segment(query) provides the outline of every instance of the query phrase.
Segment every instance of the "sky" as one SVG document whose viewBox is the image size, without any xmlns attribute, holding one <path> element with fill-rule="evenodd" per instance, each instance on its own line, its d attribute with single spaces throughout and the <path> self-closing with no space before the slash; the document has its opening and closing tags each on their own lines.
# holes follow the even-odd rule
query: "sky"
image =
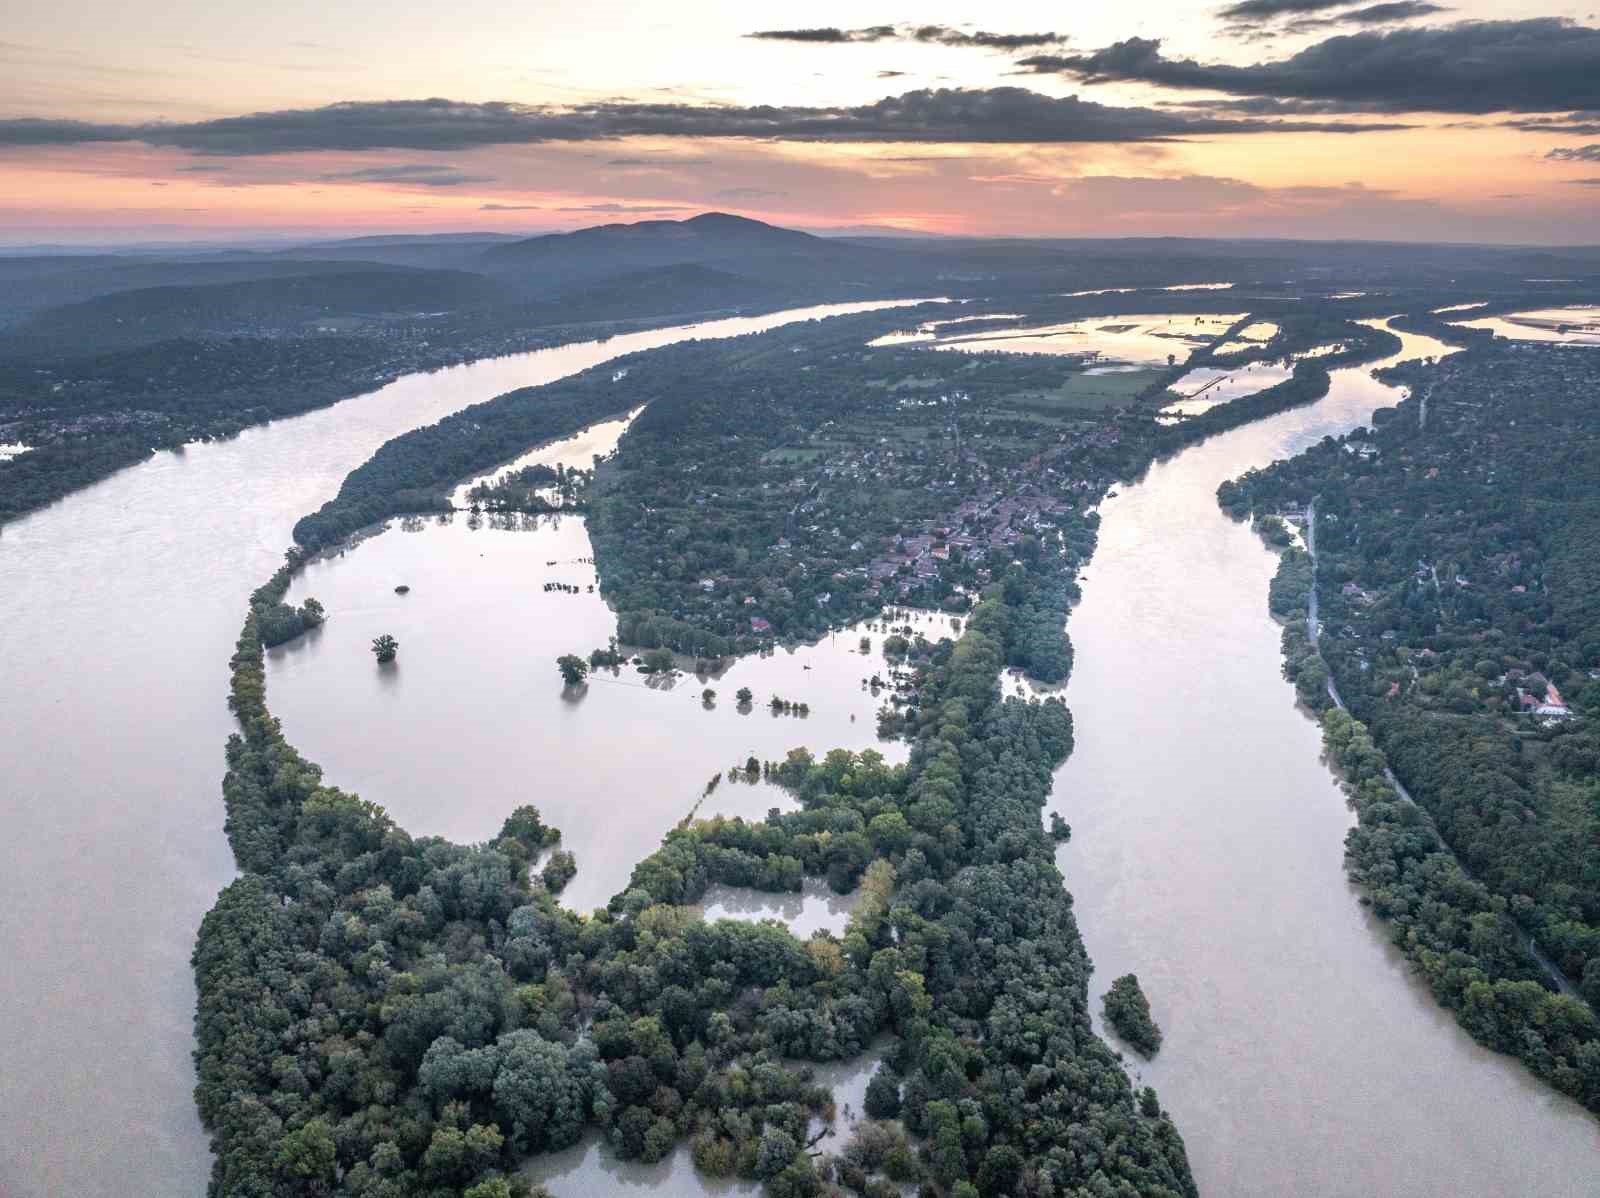
<svg viewBox="0 0 1600 1198">
<path fill-rule="evenodd" d="M 744 2 L 505 4 L 500 0 L 239 3 L 235 0 L 9 0 L 0 35 L 0 243 L 103 242 L 482 230 L 531 233 L 720 210 L 813 230 L 881 226 L 938 234 L 1040 236 L 1251 236 L 1570 244 L 1600 242 L 1600 3 L 1517 0 L 1127 0 L 1113 5 L 813 2 L 795 9 Z"/>
</svg>

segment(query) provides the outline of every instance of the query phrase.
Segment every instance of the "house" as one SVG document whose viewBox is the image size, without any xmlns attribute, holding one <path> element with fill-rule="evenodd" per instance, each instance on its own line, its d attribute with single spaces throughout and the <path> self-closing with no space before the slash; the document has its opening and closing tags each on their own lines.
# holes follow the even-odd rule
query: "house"
<svg viewBox="0 0 1600 1198">
<path fill-rule="evenodd" d="M 750 623 L 751 631 L 756 634 L 769 634 L 772 630 L 772 626 L 768 620 L 762 617 L 756 616 L 750 619 Z"/>
</svg>

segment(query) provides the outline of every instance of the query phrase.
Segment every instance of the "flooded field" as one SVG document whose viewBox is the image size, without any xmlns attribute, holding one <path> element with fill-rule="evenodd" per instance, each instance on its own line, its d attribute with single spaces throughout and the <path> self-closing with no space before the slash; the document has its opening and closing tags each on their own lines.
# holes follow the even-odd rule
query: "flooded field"
<svg viewBox="0 0 1600 1198">
<path fill-rule="evenodd" d="M 1600 346 L 1600 307 L 1557 307 L 1456 322 L 1464 328 L 1487 329 L 1499 336 L 1514 340 L 1549 342 L 1583 346 Z"/>
<path fill-rule="evenodd" d="M 531 802 L 564 834 L 563 846 L 577 855 L 579 871 L 562 898 L 580 910 L 602 905 L 625 886 L 633 867 L 704 796 L 703 812 L 761 817 L 785 795 L 766 782 L 727 781 L 726 770 L 749 760 L 781 760 L 790 749 L 876 748 L 893 761 L 903 758 L 905 746 L 876 739 L 876 710 L 888 696 L 863 685 L 874 674 L 886 674 L 881 630 L 862 626 L 842 630 L 816 644 L 738 659 L 717 674 L 652 678 L 632 667 L 597 670 L 581 688 L 565 690 L 554 664 L 557 656 L 605 647 L 616 632 L 615 616 L 597 592 L 590 544 L 581 517 L 459 516 L 399 524 L 340 555 L 312 562 L 295 580 L 288 602 L 316 596 L 330 613 L 326 625 L 268 654 L 268 693 L 289 739 L 337 784 L 383 806 L 409 832 L 469 842 L 491 838 L 514 807 Z M 400 641 L 399 659 L 388 669 L 374 665 L 370 639 L 387 632 Z M 772 696 L 809 705 L 809 715 L 772 714 Z M 743 707 L 734 696 L 747 686 L 755 699 Z M 937 636 L 935 616 L 913 621 Z M 713 774 L 725 777 L 707 797 L 704 790 Z"/>
<path fill-rule="evenodd" d="M 1033 327 L 931 338 L 932 347 L 970 352 L 1003 352 L 1093 356 L 1110 362 L 1149 365 L 1166 364 L 1171 357 L 1182 359 L 1191 351 L 1224 335 L 1244 315 L 1140 314 L 1104 317 Z"/>
<path fill-rule="evenodd" d="M 1238 398 L 1258 392 L 1292 377 L 1292 367 L 1279 363 L 1259 362 L 1232 368 L 1204 367 L 1189 371 L 1171 386 L 1170 390 L 1182 398 L 1162 408 L 1157 418 L 1168 418 L 1197 415 Z"/>
</svg>

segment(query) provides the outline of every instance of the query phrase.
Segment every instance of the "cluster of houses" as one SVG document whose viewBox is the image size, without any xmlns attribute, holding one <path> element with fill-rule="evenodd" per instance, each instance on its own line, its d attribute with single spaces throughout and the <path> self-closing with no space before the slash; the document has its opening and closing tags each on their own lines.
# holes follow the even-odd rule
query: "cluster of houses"
<svg viewBox="0 0 1600 1198">
<path fill-rule="evenodd" d="M 1508 671 L 1508 678 L 1519 677 L 1521 682 L 1527 685 L 1517 685 L 1516 692 L 1520 714 L 1530 715 L 1536 718 L 1559 721 L 1572 718 L 1573 714 L 1556 685 L 1538 673 L 1522 675 L 1520 671 Z"/>
</svg>

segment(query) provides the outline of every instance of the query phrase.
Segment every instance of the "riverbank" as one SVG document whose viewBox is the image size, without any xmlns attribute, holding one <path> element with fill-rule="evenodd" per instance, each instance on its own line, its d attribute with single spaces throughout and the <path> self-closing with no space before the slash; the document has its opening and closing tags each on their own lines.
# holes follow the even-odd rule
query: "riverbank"
<svg viewBox="0 0 1600 1198">
<path fill-rule="evenodd" d="M 0 788 L 0 819 L 13 833 L 0 846 L 0 949 L 15 966 L 0 977 L 0 1021 L 8 1030 L 0 1095 L 0 1183 L 17 1194 L 200 1194 L 211 1158 L 193 1106 L 193 982 L 189 961 L 196 926 L 220 889 L 236 876 L 215 794 L 221 766 L 212 751 L 235 727 L 222 703 L 244 589 L 280 564 L 295 520 L 334 494 L 345 476 L 391 438 L 478 402 L 680 336 L 728 335 L 828 313 L 824 307 L 624 336 L 410 376 L 368 394 L 176 453 L 162 452 L 6 526 L 0 545 L 8 585 L 0 590 L 0 693 L 29 697 L 0 720 L 0 754 L 8 763 L 8 785 Z M 82 752 L 61 749 L 67 726 L 88 729 Z M 62 1137 L 62 1126 L 100 1129 L 84 1136 Z"/>
<path fill-rule="evenodd" d="M 1116 1144 L 1114 1175 L 1148 1195 L 1194 1195 L 1179 1136 L 1149 1090 L 1138 1097 L 1102 1040 L 1073 1034 L 1087 1023 L 1087 963 L 1039 815 L 1053 767 L 1071 750 L 1071 720 L 1062 704 L 1002 700 L 997 682 L 1024 605 L 1065 597 L 1019 565 L 973 610 L 961 639 L 928 665 L 910 765 L 895 768 L 854 754 L 792 754 L 772 768 L 803 806 L 760 822 L 702 820 L 674 830 L 603 910 L 584 920 L 527 881 L 526 860 L 554 837 L 530 807 L 514 812 L 499 836 L 475 850 L 407 837 L 380 808 L 333 789 L 288 743 L 267 708 L 259 620 L 284 597 L 302 556 L 297 553 L 255 594 L 232 661 L 231 705 L 243 732 L 229 740 L 228 835 L 245 875 L 227 889 L 203 924 L 196 954 L 201 1112 L 217 1137 L 216 1182 L 224 1188 L 332 1178 L 339 1167 L 364 1180 L 370 1159 L 391 1158 L 402 1177 L 422 1181 L 455 1128 L 418 1113 L 397 1128 L 347 1087 L 285 1085 L 285 1073 L 330 1067 L 326 1034 L 282 1019 L 306 987 L 336 983 L 330 1010 L 350 1077 L 385 1074 L 464 1111 L 480 1149 L 461 1169 L 461 1185 L 492 1180 L 521 1154 L 572 1145 L 590 1120 L 601 1123 L 623 1156 L 658 1161 L 689 1134 L 701 1171 L 760 1177 L 792 1193 L 817 1193 L 818 1174 L 799 1144 L 826 1099 L 772 1056 L 833 1060 L 859 1055 L 884 1029 L 896 1032 L 895 1071 L 906 1079 L 901 1118 L 926 1144 L 921 1169 L 937 1182 L 1018 1177 L 1029 1166 L 1059 1185 L 1079 1185 L 1113 1166 L 1060 1153 L 1066 1120 Z M 841 939 L 822 931 L 803 945 L 774 925 L 705 924 L 682 913 L 714 882 L 783 891 L 819 874 L 843 894 L 864 876 L 878 898 L 857 907 Z M 974 1014 L 1006 1008 L 1018 986 L 1041 995 L 1028 1017 L 1040 1034 L 974 1037 Z M 986 1119 L 981 1140 L 961 1128 L 955 1104 L 976 1067 Z M 1037 1101 L 1021 1109 L 1001 1099 L 1002 1077 L 1030 1060 Z M 915 886 L 927 916 L 889 910 L 895 877 Z M 641 1088 L 628 1075 L 641 1053 L 669 1063 Z M 764 1014 L 750 1026 L 733 1001 L 754 985 Z M 492 1089 L 457 1072 L 465 1052 L 493 1073 Z M 518 1119 L 508 1096 L 522 1088 L 543 1119 Z M 946 1056 L 964 1043 L 975 1061 L 951 1074 Z M 574 1035 L 581 1011 L 597 1019 L 591 1040 Z M 537 1053 L 543 1072 L 524 1081 L 523 1052 Z M 517 1007 L 504 1005 L 515 981 L 527 982 Z M 634 969 L 673 985 L 639 984 Z"/>
<path fill-rule="evenodd" d="M 1229 520 L 1215 503 L 1218 484 L 1356 427 L 1400 397 L 1365 368 L 1336 370 L 1327 397 L 1186 448 L 1100 504 L 1099 544 L 1070 623 L 1076 662 L 1064 696 L 1075 714 L 1076 748 L 1058 774 L 1050 808 L 1072 825 L 1073 837 L 1057 853 L 1095 969 L 1092 990 L 1136 972 L 1165 1036 L 1159 1056 L 1135 1069 L 1138 1082 L 1154 1085 L 1180 1125 L 1201 1192 L 1267 1198 L 1286 1193 L 1352 1198 L 1377 1193 L 1423 1198 L 1492 1192 L 1585 1196 L 1600 1142 L 1593 1119 L 1511 1060 L 1474 1043 L 1409 968 L 1345 875 L 1339 849 L 1353 823 L 1344 795 L 1322 760 L 1322 728 L 1296 707 L 1281 674 L 1283 630 L 1262 602 L 1279 561 L 1249 526 Z M 1441 352 L 1408 334 L 1400 358 Z"/>
<path fill-rule="evenodd" d="M 1431 812 L 1416 802 L 1365 725 L 1349 710 L 1322 647 L 1322 629 L 1318 614 L 1317 501 L 1315 496 L 1305 508 L 1305 534 L 1311 570 L 1304 633 L 1289 626 L 1282 638 L 1286 672 L 1320 720 L 1327 753 L 1345 774 L 1345 790 L 1359 823 L 1347 839 L 1346 864 L 1398 946 L 1436 997 L 1481 1044 L 1518 1057 L 1536 1075 L 1600 1113 L 1600 1021 L 1570 978 L 1541 948 L 1530 928 L 1520 925 L 1506 903 L 1468 867 L 1441 832 Z M 1418 397 L 1418 428 L 1421 432 L 1426 391 Z M 1402 690 L 1397 681 L 1388 695 L 1392 701 Z M 1297 568 L 1286 559 L 1278 571 Z"/>
</svg>

